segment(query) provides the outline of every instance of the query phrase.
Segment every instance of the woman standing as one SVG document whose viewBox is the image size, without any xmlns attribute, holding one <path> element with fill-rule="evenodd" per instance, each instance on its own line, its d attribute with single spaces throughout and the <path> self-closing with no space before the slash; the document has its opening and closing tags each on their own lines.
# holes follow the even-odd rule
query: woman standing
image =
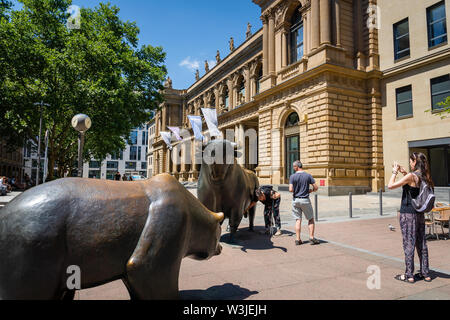
<svg viewBox="0 0 450 320">
<path fill-rule="evenodd" d="M 421 153 L 413 153 L 410 157 L 410 163 L 411 173 L 407 173 L 405 169 L 396 162 L 394 162 L 392 174 L 388 187 L 390 190 L 402 187 L 403 189 L 400 212 L 400 223 L 403 239 L 403 247 L 405 255 L 405 259 L 406 269 L 405 274 L 397 275 L 394 279 L 410 283 L 415 283 L 414 270 L 414 251 L 417 249 L 420 262 L 420 272 L 415 276 L 427 282 L 432 282 L 429 273 L 429 266 L 428 251 L 425 234 L 425 219 L 424 214 L 416 212 L 412 205 L 412 200 L 418 196 L 420 190 L 419 186 L 421 181 L 425 181 L 430 187 L 435 188 L 431 178 L 428 161 L 425 155 Z M 395 182 L 398 172 L 401 172 L 404 176 L 401 180 Z"/>
</svg>

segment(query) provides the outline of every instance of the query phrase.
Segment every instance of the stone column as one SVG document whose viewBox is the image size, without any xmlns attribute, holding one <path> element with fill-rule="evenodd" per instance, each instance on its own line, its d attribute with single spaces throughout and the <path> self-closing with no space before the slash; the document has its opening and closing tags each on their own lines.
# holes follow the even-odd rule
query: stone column
<svg viewBox="0 0 450 320">
<path fill-rule="evenodd" d="M 330 0 L 320 0 L 320 32 L 321 44 L 331 44 L 331 21 Z M 356 1 L 359 2 L 361 1 Z"/>
<path fill-rule="evenodd" d="M 255 95 L 256 95 L 256 81 L 257 83 L 256 75 L 252 75 L 250 78 L 250 86 L 251 90 L 250 99 Z"/>
<path fill-rule="evenodd" d="M 219 89 L 217 86 L 215 89 L 214 87 L 215 102 L 215 106 L 216 112 L 219 117 L 220 113 L 220 94 Z"/>
<path fill-rule="evenodd" d="M 269 18 L 268 26 L 269 32 L 268 46 L 269 48 L 269 74 L 275 73 L 275 31 L 274 33 L 275 21 L 274 14 L 275 13 L 271 12 Z"/>
<path fill-rule="evenodd" d="M 165 172 L 171 174 L 173 174 L 173 168 L 171 170 L 171 163 L 173 167 L 173 165 L 171 157 L 171 152 L 167 147 L 166 152 L 166 168 Z"/>
<path fill-rule="evenodd" d="M 250 70 L 248 66 L 247 65 L 244 69 L 245 91 L 245 101 L 246 103 L 250 102 L 251 98 L 251 89 L 250 74 Z"/>
<path fill-rule="evenodd" d="M 230 78 L 227 82 L 228 92 L 229 100 L 229 104 L 228 111 L 234 109 L 234 87 L 231 79 Z"/>
<path fill-rule="evenodd" d="M 286 67 L 288 64 L 288 46 L 289 48 L 288 38 L 289 30 L 288 32 L 287 28 L 283 28 L 282 33 L 282 55 L 281 64 L 282 68 Z"/>
<path fill-rule="evenodd" d="M 261 18 L 263 25 L 263 72 L 263 76 L 266 76 L 268 73 L 269 50 L 268 37 L 269 39 L 268 21 L 267 16 L 263 15 Z"/>
<path fill-rule="evenodd" d="M 303 44 L 304 56 L 306 56 L 309 52 L 309 44 L 308 39 L 309 37 L 307 36 L 310 30 L 309 22 L 309 18 L 308 12 L 304 12 L 302 16 L 303 24 Z"/>
<path fill-rule="evenodd" d="M 161 126 L 160 130 L 163 131 L 167 130 L 166 129 L 167 121 L 167 105 L 164 105 L 164 106 L 162 110 L 162 119 Z"/>
<path fill-rule="evenodd" d="M 311 0 L 311 27 L 312 25 L 311 32 L 311 49 L 315 49 L 319 47 L 320 43 L 320 13 L 319 0 Z"/>
<path fill-rule="evenodd" d="M 365 68 L 365 61 L 364 46 L 363 25 L 364 25 L 363 18 L 362 4 L 361 1 L 355 1 L 355 7 L 356 25 L 355 27 L 357 31 L 357 39 L 356 37 L 357 45 L 357 66 L 358 70 L 364 70 Z"/>
<path fill-rule="evenodd" d="M 335 15 L 335 21 L 336 39 L 336 44 L 337 46 L 341 46 L 342 45 L 341 40 L 341 12 L 340 14 L 341 9 L 340 0 L 332 0 L 334 1 Z"/>
</svg>

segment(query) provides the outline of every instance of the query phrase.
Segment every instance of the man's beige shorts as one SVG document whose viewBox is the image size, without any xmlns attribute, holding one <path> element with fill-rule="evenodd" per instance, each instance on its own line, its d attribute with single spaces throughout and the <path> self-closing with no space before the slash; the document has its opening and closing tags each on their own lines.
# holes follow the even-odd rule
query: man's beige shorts
<svg viewBox="0 0 450 320">
<path fill-rule="evenodd" d="M 302 212 L 308 221 L 313 219 L 314 215 L 312 206 L 311 202 L 309 198 L 303 199 L 297 198 L 292 202 L 293 208 L 293 212 L 292 210 L 293 215 L 296 220 L 301 220 L 302 218 Z"/>
</svg>

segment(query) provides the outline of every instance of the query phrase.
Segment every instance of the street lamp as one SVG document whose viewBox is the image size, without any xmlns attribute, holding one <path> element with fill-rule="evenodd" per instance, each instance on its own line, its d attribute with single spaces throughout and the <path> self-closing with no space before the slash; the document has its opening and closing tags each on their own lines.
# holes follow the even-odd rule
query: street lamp
<svg viewBox="0 0 450 320">
<path fill-rule="evenodd" d="M 42 128 L 42 124 L 43 106 L 50 106 L 50 105 L 41 101 L 42 102 L 34 103 L 34 105 L 39 105 L 40 119 L 39 137 L 38 140 L 38 158 L 37 167 L 36 182 L 36 186 L 39 185 L 40 170 L 41 152 L 41 142 Z"/>
<path fill-rule="evenodd" d="M 74 116 L 72 120 L 72 125 L 75 130 L 79 132 L 78 147 L 78 177 L 83 177 L 83 162 L 82 158 L 84 143 L 84 136 L 86 131 L 90 129 L 91 125 L 91 120 L 87 115 L 83 114 L 77 114 L 79 115 Z"/>
</svg>

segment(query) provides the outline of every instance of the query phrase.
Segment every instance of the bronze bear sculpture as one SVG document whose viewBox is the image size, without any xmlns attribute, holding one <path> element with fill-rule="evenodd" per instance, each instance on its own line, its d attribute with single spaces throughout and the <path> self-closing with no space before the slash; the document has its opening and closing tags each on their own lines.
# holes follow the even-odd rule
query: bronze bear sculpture
<svg viewBox="0 0 450 320">
<path fill-rule="evenodd" d="M 234 236 L 239 226 L 245 211 L 253 200 L 255 189 L 259 187 L 259 182 L 255 173 L 242 167 L 236 163 L 235 158 L 240 156 L 240 152 L 237 151 L 237 145 L 227 140 L 212 140 L 206 145 L 203 157 L 198 183 L 198 199 L 210 210 L 223 212 L 225 216 L 229 220 L 230 234 L 230 242 L 234 242 Z M 253 231 L 256 206 L 248 212 L 249 222 L 249 230 Z M 216 154 L 219 150 L 220 155 Z M 204 160 L 208 160 L 208 163 Z"/>
<path fill-rule="evenodd" d="M 224 218 L 223 213 L 215 213 L 210 211 L 170 175 L 164 174 L 145 181 L 125 182 L 71 178 L 57 180 L 31 189 L 16 198 L 0 211 L 0 299 L 11 300 L 73 299 L 75 291 L 67 289 L 68 267 L 77 266 L 81 272 L 81 289 L 89 288 L 122 279 L 132 299 L 178 299 L 178 278 L 182 259 L 188 256 L 195 259 L 208 259 L 221 253 L 220 239 L 221 231 L 220 225 Z"/>
</svg>

